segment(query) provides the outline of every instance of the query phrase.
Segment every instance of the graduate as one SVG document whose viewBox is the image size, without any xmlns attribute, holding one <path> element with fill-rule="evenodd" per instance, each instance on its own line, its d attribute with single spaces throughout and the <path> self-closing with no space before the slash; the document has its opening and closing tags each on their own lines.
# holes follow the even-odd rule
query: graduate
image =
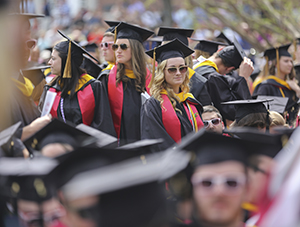
<svg viewBox="0 0 300 227">
<path fill-rule="evenodd" d="M 293 125 L 298 113 L 299 107 L 297 103 L 300 96 L 300 88 L 295 80 L 295 73 L 293 67 L 293 61 L 292 57 L 288 51 L 290 44 L 282 46 L 278 48 L 273 48 L 266 50 L 264 54 L 268 59 L 266 67 L 268 67 L 269 60 L 271 60 L 272 64 L 268 70 L 269 74 L 264 81 L 257 85 L 254 90 L 253 95 L 255 97 L 259 95 L 273 96 L 284 97 L 288 97 L 288 102 L 285 110 L 289 113 L 288 121 L 289 125 Z"/>
<path fill-rule="evenodd" d="M 195 132 L 204 126 L 201 117 L 202 106 L 189 91 L 189 85 L 188 66 L 186 65 L 185 58 L 194 52 L 193 51 L 177 39 L 176 39 L 168 43 L 152 50 L 146 52 L 150 57 L 155 58 L 158 63 L 156 75 L 152 78 L 151 89 L 151 93 L 152 97 L 146 101 L 142 107 L 141 114 L 141 130 L 142 139 L 148 139 L 163 138 L 164 142 L 158 146 L 159 150 L 165 149 L 175 144 L 180 142 L 183 137 L 191 132 Z"/>
<path fill-rule="evenodd" d="M 107 82 L 109 102 L 115 130 L 116 133 L 121 145 L 136 141 L 141 139 L 140 132 L 140 112 L 142 101 L 141 94 L 146 91 L 151 79 L 151 73 L 146 67 L 146 57 L 142 43 L 150 37 L 154 33 L 146 29 L 123 22 L 122 22 L 115 28 L 114 32 L 116 35 L 116 41 L 112 47 L 115 52 L 116 60 L 117 63 L 110 71 Z"/>
<path fill-rule="evenodd" d="M 191 92 L 194 96 L 203 106 L 212 104 L 211 99 L 206 86 L 207 79 L 197 73 L 192 69 L 193 65 L 192 56 L 188 56 L 186 60 L 187 61 L 188 71 L 188 75 L 190 79 L 190 90 Z M 189 46 L 188 37 L 192 37 L 191 36 L 194 30 L 192 29 L 175 28 L 165 27 L 160 27 L 159 31 L 158 32 L 158 36 L 163 36 L 163 44 L 176 38 L 186 45 L 187 46 Z"/>
<path fill-rule="evenodd" d="M 107 100 L 107 94 L 105 89 L 100 82 L 96 80 L 85 72 L 80 66 L 83 60 L 83 53 L 88 54 L 85 50 L 62 33 L 59 33 L 69 40 L 61 42 L 54 46 L 51 58 L 49 62 L 52 74 L 57 76 L 45 87 L 43 95 L 40 102 L 40 107 L 51 105 L 50 113 L 54 118 L 58 118 L 65 122 L 70 122 L 76 125 L 83 123 L 107 133 L 111 135 L 115 135 L 113 127 L 111 115 L 109 111 L 109 104 Z M 48 104 L 45 100 L 49 94 L 48 91 L 56 93 L 56 96 L 52 103 Z"/>
<path fill-rule="evenodd" d="M 222 102 L 229 101 L 246 99 L 250 99 L 251 97 L 246 80 L 249 78 L 253 70 L 253 65 L 250 59 L 246 57 L 245 53 L 239 43 L 235 40 L 234 44 L 226 47 L 220 50 L 213 55 L 196 66 L 194 68 L 195 71 L 206 78 L 207 78 L 207 88 L 214 106 L 219 110 L 224 119 L 226 126 L 231 124 L 234 119 L 235 115 L 235 110 L 233 106 L 225 106 L 221 105 Z M 239 68 L 239 74 L 238 78 L 233 77 L 227 74 L 234 70 Z"/>
</svg>

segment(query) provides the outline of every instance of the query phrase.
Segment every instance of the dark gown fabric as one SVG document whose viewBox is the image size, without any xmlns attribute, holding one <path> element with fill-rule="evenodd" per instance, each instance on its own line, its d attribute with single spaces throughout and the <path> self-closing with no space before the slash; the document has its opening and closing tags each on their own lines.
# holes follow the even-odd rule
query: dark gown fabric
<svg viewBox="0 0 300 227">
<path fill-rule="evenodd" d="M 157 149 L 160 151 L 164 150 L 172 146 L 177 143 L 173 139 L 167 132 L 162 119 L 162 109 L 159 101 L 152 97 L 151 96 L 143 105 L 141 111 L 141 139 L 157 139 L 161 138 L 164 139 L 163 143 L 157 145 Z M 188 116 L 182 103 L 177 102 L 175 107 L 181 110 L 182 114 L 178 111 L 175 112 L 180 122 L 181 128 L 181 136 L 182 138 L 193 131 L 193 127 L 190 122 Z M 197 109 L 199 114 L 202 112 L 202 107 L 197 100 L 188 98 L 193 102 Z"/>
<path fill-rule="evenodd" d="M 195 73 L 193 73 L 190 79 L 190 93 L 192 93 L 197 100 L 203 105 L 201 106 L 212 105 L 212 102 L 206 86 L 207 79 L 201 75 L 200 75 L 194 71 L 191 71 Z"/>
<path fill-rule="evenodd" d="M 284 85 L 278 81 L 280 80 L 276 81 L 273 79 L 268 79 L 257 85 L 253 93 L 253 97 L 257 97 L 259 95 L 272 96 L 283 97 L 282 92 L 281 94 L 280 87 L 284 95 L 284 96 L 289 98 L 285 109 L 288 113 L 289 114 L 288 123 L 291 124 L 295 121 L 299 109 L 299 105 L 297 103 L 299 99 L 298 98 L 295 92 Z"/>
<path fill-rule="evenodd" d="M 93 117 L 89 126 L 90 126 L 113 136 L 116 136 L 113 125 L 107 94 L 107 92 L 105 88 L 99 80 L 91 79 L 83 85 L 74 95 L 73 97 L 67 96 L 63 101 L 63 110 L 65 117 L 66 122 L 69 122 L 76 125 L 83 123 L 83 117 L 82 108 L 79 104 L 78 98 L 78 94 L 81 90 L 84 94 L 87 90 L 88 86 L 90 86 L 92 90 L 92 94 L 86 94 L 87 96 L 92 95 L 94 97 L 88 97 L 89 100 L 95 100 L 93 113 Z M 40 108 L 42 108 L 47 91 L 51 88 L 54 88 L 58 93 L 61 89 L 57 82 L 53 86 L 47 85 L 45 87 L 44 92 L 41 98 L 40 104 Z M 60 104 L 61 104 L 61 97 L 56 113 L 58 119 L 64 121 Z M 53 106 L 52 109 L 53 112 Z"/>
<path fill-rule="evenodd" d="M 223 105 L 220 103 L 229 101 L 240 100 L 251 99 L 250 92 L 246 80 L 242 77 L 235 78 L 228 75 L 222 75 L 218 73 L 214 67 L 206 65 L 199 67 L 194 71 L 207 78 L 207 89 L 212 101 L 214 105 L 220 112 L 224 119 L 234 121 L 235 117 L 235 113 L 236 111 L 234 105 Z"/>
</svg>

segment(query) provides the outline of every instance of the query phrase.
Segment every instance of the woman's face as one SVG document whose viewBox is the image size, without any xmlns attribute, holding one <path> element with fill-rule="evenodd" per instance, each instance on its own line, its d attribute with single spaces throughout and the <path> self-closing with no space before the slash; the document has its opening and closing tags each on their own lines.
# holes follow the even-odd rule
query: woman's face
<svg viewBox="0 0 300 227">
<path fill-rule="evenodd" d="M 179 57 L 175 57 L 177 58 L 172 58 L 167 60 L 167 62 L 166 66 L 164 70 L 165 79 L 168 85 L 172 88 L 173 88 L 174 92 L 178 93 L 180 85 L 184 82 L 187 72 L 187 66 L 185 66 L 185 62 L 183 58 Z"/>
<path fill-rule="evenodd" d="M 54 75 L 61 76 L 61 68 L 62 60 L 60 56 L 59 57 L 59 52 L 57 50 L 53 49 L 51 56 L 51 57 L 48 63 L 51 67 L 51 73 Z"/>
<path fill-rule="evenodd" d="M 292 57 L 285 56 L 281 56 L 279 60 L 279 62 L 280 70 L 282 74 L 287 75 L 291 73 L 293 66 L 293 61 Z"/>
<path fill-rule="evenodd" d="M 124 64 L 125 66 L 126 67 L 131 65 L 131 49 L 130 44 L 128 39 L 118 39 L 116 42 L 116 43 L 118 46 L 119 47 L 115 50 L 116 60 L 119 64 L 120 63 Z M 122 46 L 123 48 L 123 49 L 121 48 Z"/>
</svg>

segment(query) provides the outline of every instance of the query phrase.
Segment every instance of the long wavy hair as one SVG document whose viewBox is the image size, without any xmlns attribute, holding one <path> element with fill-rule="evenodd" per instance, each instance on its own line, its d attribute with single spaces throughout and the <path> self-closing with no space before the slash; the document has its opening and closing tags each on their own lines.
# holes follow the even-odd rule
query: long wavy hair
<svg viewBox="0 0 300 227">
<path fill-rule="evenodd" d="M 273 75 L 276 76 L 277 67 L 276 69 L 277 64 L 277 60 L 276 59 L 272 61 L 271 64 L 271 65 L 269 69 L 269 75 Z M 295 74 L 294 66 L 291 71 L 287 76 L 285 79 L 285 80 L 289 79 L 291 80 L 296 77 L 296 72 Z"/>
<path fill-rule="evenodd" d="M 147 73 L 146 62 L 146 58 L 143 45 L 138 41 L 133 39 L 128 39 L 129 41 L 130 46 L 131 50 L 131 59 L 132 69 L 135 76 L 136 77 L 135 82 L 135 87 L 138 92 L 144 92 L 145 90 L 145 86 Z M 127 83 L 130 79 L 129 78 L 125 76 L 125 65 L 121 63 L 118 63 L 117 70 L 116 83 L 116 87 L 120 81 Z"/>
<path fill-rule="evenodd" d="M 153 83 L 150 89 L 151 94 L 154 98 L 160 102 L 160 103 L 162 107 L 163 101 L 163 100 L 161 96 L 161 92 L 164 88 L 167 92 L 167 95 L 171 102 L 174 109 L 179 111 L 181 111 L 176 108 L 176 101 L 180 101 L 178 97 L 176 95 L 172 88 L 169 87 L 165 79 L 165 75 L 164 71 L 166 67 L 167 63 L 167 60 L 165 60 L 158 64 L 156 74 L 154 78 L 153 79 Z M 185 94 L 189 92 L 189 81 L 188 71 L 187 71 L 183 82 L 180 87 L 181 92 Z"/>
</svg>

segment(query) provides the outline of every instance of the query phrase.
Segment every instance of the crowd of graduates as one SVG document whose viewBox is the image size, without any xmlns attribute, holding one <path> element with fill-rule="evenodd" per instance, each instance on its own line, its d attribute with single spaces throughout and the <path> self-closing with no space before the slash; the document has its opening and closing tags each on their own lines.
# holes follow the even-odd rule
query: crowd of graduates
<svg viewBox="0 0 300 227">
<path fill-rule="evenodd" d="M 56 30 L 62 39 L 49 48 L 50 57 L 41 64 L 30 61 L 36 41 L 31 38 L 31 19 L 44 16 L 26 13 L 22 7 L 12 12 L 7 1 L 1 1 L 1 30 L 8 29 L 1 41 L 5 40 L 9 43 L 0 42 L 4 51 L 0 53 L 2 73 L 0 80 L 10 89 L 2 91 L 0 145 L 0 226 L 19 227 L 41 226 L 46 227 L 156 227 L 197 226 L 202 227 L 283 226 L 294 227 L 300 224 L 299 211 L 300 182 L 298 178 L 300 137 L 298 112 L 300 92 L 292 56 L 289 51 L 298 47 L 297 39 L 288 44 L 267 49 L 264 54 L 265 67 L 256 73 L 252 62 L 236 39 L 230 40 L 222 32 L 212 40 L 198 40 L 193 38 L 193 29 L 172 27 L 159 27 L 157 32 L 123 21 L 106 21 L 106 30 L 101 41 L 77 42 L 66 31 Z M 193 49 L 189 45 L 192 41 L 198 43 Z M 5 64 L 14 58 L 14 64 Z M 4 52 L 13 47 L 13 52 Z"/>
</svg>

